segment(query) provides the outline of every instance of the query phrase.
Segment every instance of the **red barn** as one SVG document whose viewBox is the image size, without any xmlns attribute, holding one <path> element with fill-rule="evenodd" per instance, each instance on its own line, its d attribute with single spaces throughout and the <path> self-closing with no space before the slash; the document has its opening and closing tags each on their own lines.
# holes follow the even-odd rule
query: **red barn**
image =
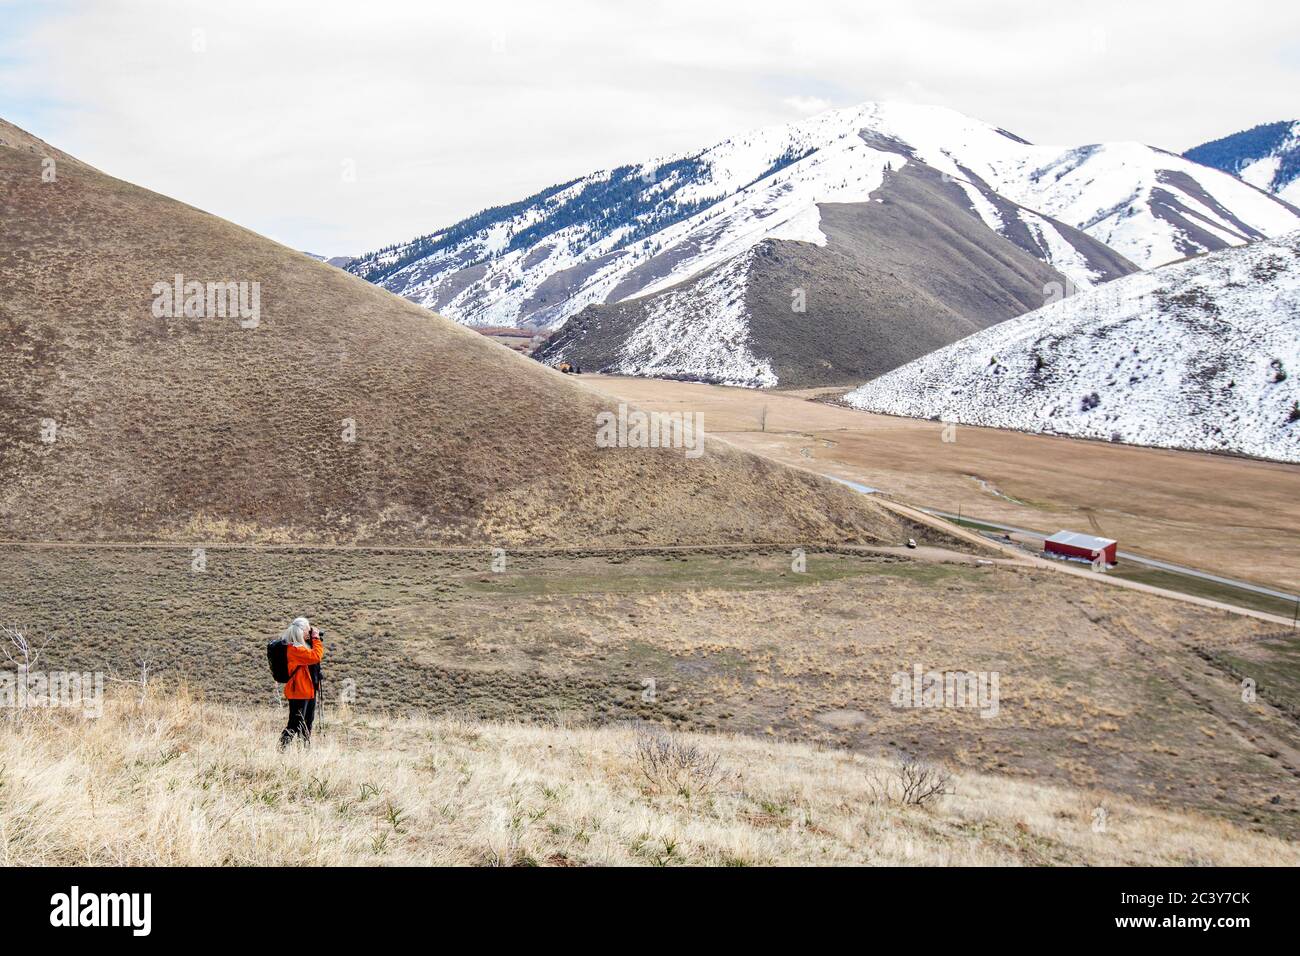
<svg viewBox="0 0 1300 956">
<path fill-rule="evenodd" d="M 1063 530 L 1045 539 L 1044 546 L 1045 552 L 1092 563 L 1098 556 L 1103 556 L 1107 565 L 1117 564 L 1117 541 Z"/>
</svg>

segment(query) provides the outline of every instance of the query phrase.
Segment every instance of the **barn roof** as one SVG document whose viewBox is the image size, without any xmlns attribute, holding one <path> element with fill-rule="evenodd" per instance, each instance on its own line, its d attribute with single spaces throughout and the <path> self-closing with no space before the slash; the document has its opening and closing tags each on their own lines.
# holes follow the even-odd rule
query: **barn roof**
<svg viewBox="0 0 1300 956">
<path fill-rule="evenodd" d="M 1117 542 L 1113 540 L 1080 533 L 1062 530 L 1046 539 L 1047 541 L 1095 550 L 1102 550 Z"/>
</svg>

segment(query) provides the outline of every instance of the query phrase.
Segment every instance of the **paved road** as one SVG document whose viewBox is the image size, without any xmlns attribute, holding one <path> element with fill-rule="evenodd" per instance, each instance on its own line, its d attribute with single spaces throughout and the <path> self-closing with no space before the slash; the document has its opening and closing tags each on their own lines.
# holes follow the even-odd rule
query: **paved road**
<svg viewBox="0 0 1300 956">
<path fill-rule="evenodd" d="M 1130 552 L 1118 551 L 1117 556 L 1129 561 L 1276 598 L 1294 603 L 1300 600 L 1300 596 L 1252 584 L 1248 582 L 1227 578 L 1179 565 L 1141 556 Z M 1043 533 L 984 520 L 963 513 L 960 520 L 968 520 L 992 528 L 1008 532 L 1043 537 Z M 952 520 L 959 520 L 957 515 L 930 508 L 920 508 L 925 512 Z"/>
</svg>

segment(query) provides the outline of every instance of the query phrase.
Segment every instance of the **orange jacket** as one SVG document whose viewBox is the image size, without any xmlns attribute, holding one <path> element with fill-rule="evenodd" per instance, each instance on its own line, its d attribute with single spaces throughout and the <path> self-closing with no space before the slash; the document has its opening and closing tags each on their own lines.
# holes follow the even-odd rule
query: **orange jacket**
<svg viewBox="0 0 1300 956">
<path fill-rule="evenodd" d="M 291 679 L 284 685 L 284 698 L 289 699 L 311 699 L 315 697 L 315 690 L 309 669 L 310 665 L 319 664 L 323 657 L 323 644 L 319 637 L 311 638 L 311 649 L 305 649 L 290 645 L 287 650 L 287 660 Z"/>
</svg>

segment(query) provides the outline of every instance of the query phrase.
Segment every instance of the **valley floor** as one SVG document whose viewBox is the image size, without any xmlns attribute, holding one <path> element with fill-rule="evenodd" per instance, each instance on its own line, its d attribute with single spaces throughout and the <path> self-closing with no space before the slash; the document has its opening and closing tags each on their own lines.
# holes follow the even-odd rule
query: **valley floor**
<svg viewBox="0 0 1300 956">
<path fill-rule="evenodd" d="M 809 400 L 810 396 L 836 395 L 848 389 L 772 392 L 682 382 L 584 375 L 581 379 L 606 394 L 650 410 L 702 412 L 706 432 L 774 460 L 865 484 L 912 504 L 1050 533 L 1065 529 L 1116 538 L 1124 550 L 1300 594 L 1300 466 L 1233 457 L 1145 448 L 956 425 L 945 442 L 942 423 L 868 413 Z"/>
<path fill-rule="evenodd" d="M 32 711 L 0 719 L 0 866 L 47 865 L 747 865 L 891 864 L 896 865 L 1299 865 L 1297 846 L 1194 815 L 1156 811 L 1098 791 L 1074 791 L 970 773 L 952 778 L 944 795 L 918 806 L 902 803 L 896 764 L 813 747 L 718 735 L 665 737 L 628 727 L 591 728 L 365 716 L 344 710 L 331 712 L 310 750 L 275 751 L 281 713 L 271 706 L 230 707 L 199 703 L 181 690 L 115 697 L 100 720 L 85 720 L 66 711 Z M 689 770 L 660 774 L 644 755 L 660 742 Z"/>
</svg>

